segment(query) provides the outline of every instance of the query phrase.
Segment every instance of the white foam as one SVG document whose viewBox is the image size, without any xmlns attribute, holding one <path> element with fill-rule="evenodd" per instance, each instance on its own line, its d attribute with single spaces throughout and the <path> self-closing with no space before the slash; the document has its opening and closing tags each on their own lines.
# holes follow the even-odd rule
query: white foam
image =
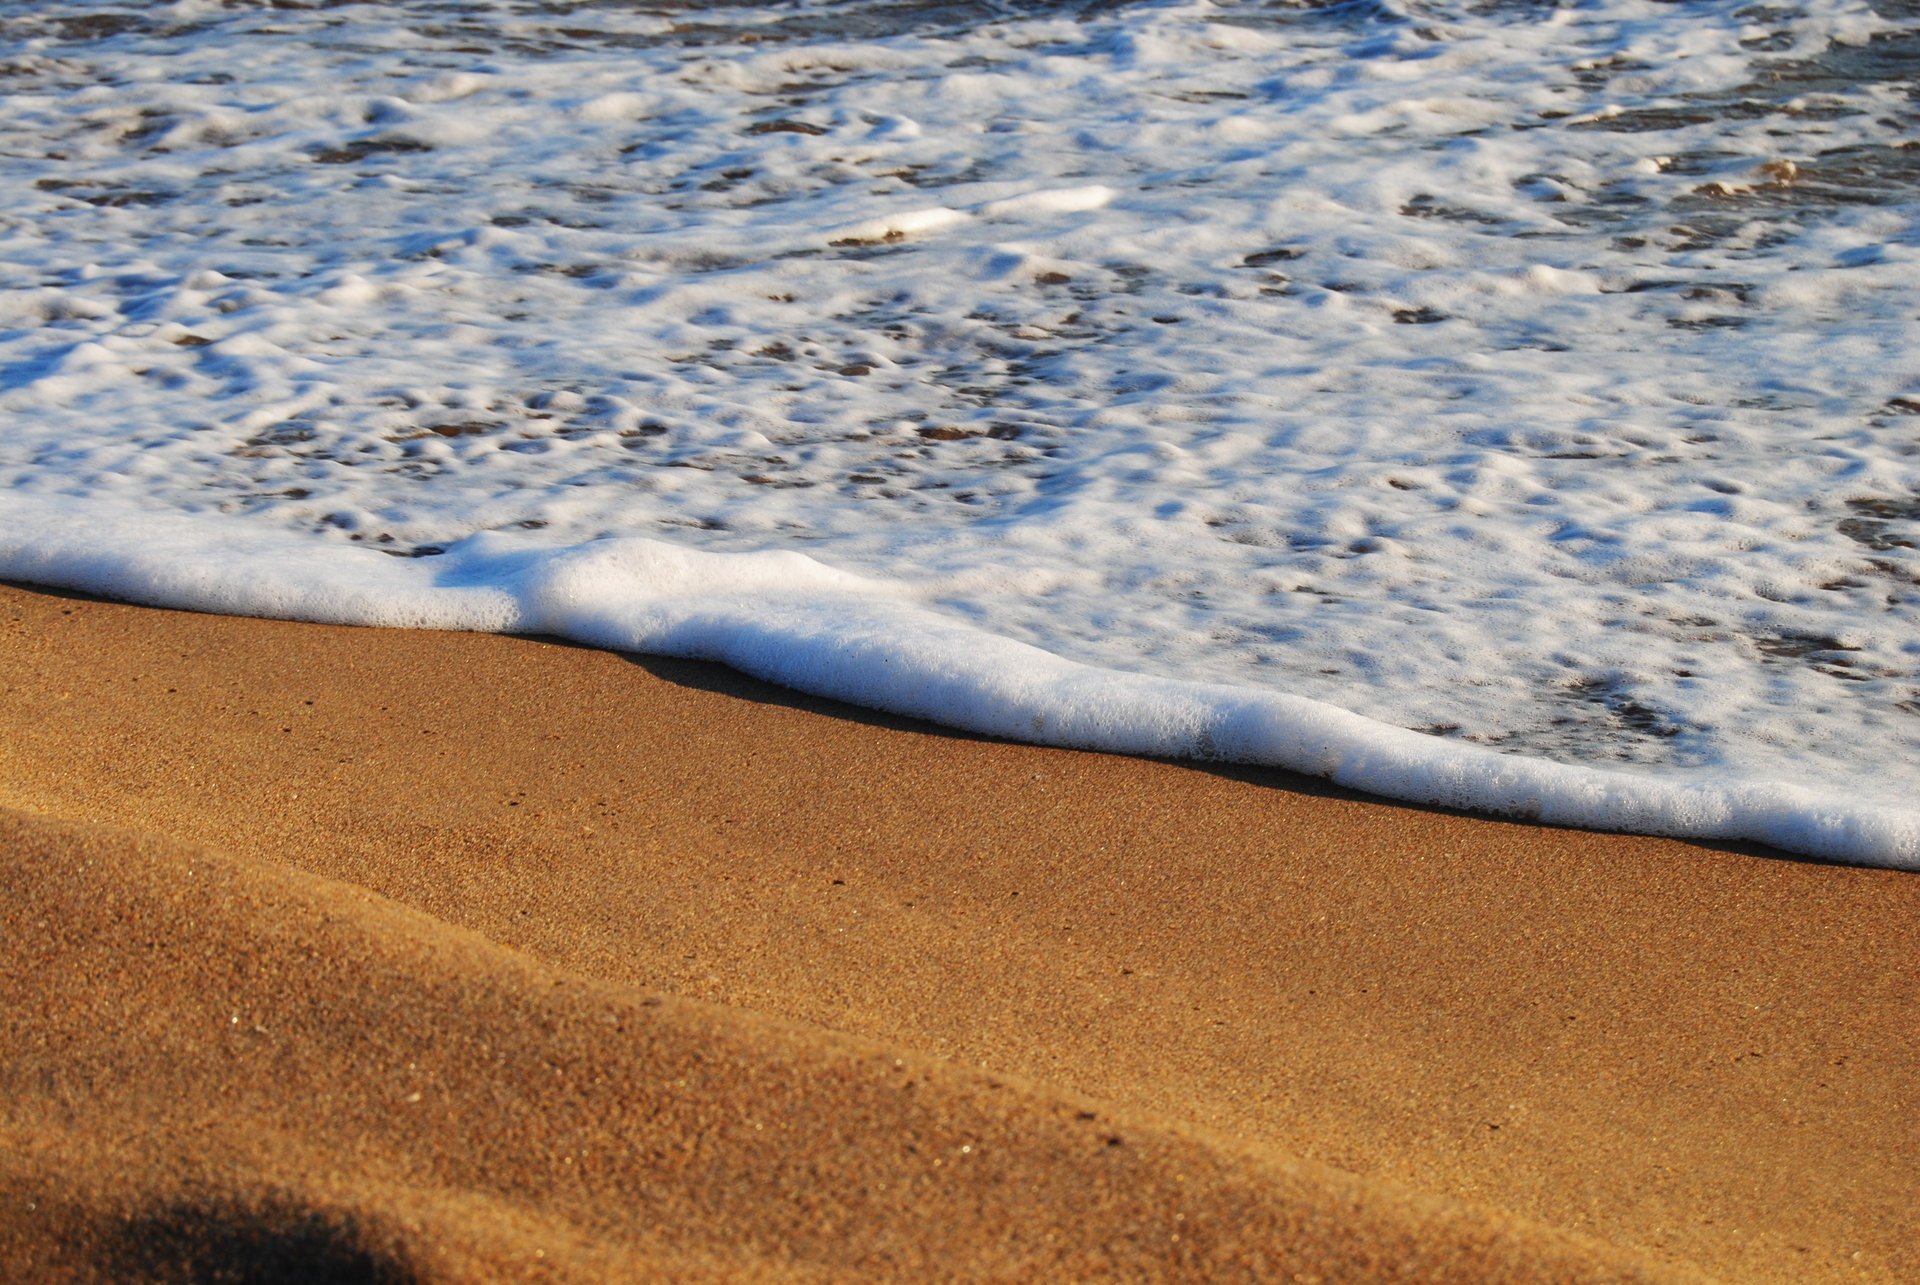
<svg viewBox="0 0 1920 1285">
<path fill-rule="evenodd" d="M 887 240 L 922 233 L 936 232 L 966 221 L 970 217 L 967 212 L 944 207 L 932 207 L 923 209 L 903 211 L 838 227 L 825 234 L 831 240 Z"/>
<path fill-rule="evenodd" d="M 100 39 L 56 5 L 19 15 L 0 130 L 0 514 L 10 574 L 208 609 L 473 628 L 539 627 L 726 656 L 766 676 L 1006 735 L 1287 763 L 1402 796 L 1911 864 L 1905 808 L 1920 780 L 1920 381 L 1920 245 L 1900 57 L 1913 33 L 1863 0 L 1701 0 L 1681 22 L 1654 0 L 1607 0 L 1555 10 L 1436 0 L 1294 8 L 1222 0 L 833 38 L 820 11 L 731 5 L 702 17 L 751 40 L 676 34 L 663 16 L 614 7 L 566 16 L 480 3 L 427 23 L 403 5 L 295 10 L 155 9 Z M 946 20 L 944 7 L 848 5 L 843 33 Z M 755 585 L 740 561 L 674 563 L 660 543 L 695 555 L 792 556 Z"/>
<path fill-rule="evenodd" d="M 1113 201 L 1118 194 L 1115 190 L 1104 185 L 1090 185 L 1081 187 L 1035 192 L 983 203 L 977 210 L 985 218 L 1009 218 L 1036 215 L 1078 213 L 1101 209 Z"/>
</svg>

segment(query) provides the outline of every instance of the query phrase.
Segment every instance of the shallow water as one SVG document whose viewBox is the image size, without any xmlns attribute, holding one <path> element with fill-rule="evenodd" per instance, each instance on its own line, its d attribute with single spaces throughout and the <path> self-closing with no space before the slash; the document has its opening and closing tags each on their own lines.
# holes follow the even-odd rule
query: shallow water
<svg viewBox="0 0 1920 1285">
<path fill-rule="evenodd" d="M 151 6 L 0 4 L 0 270 L 0 470 L 23 549 L 46 512 L 134 533 L 145 515 L 196 514 L 240 557 L 268 533 L 302 534 L 316 556 L 369 548 L 430 568 L 477 532 L 529 554 L 640 535 L 712 552 L 798 550 L 998 636 L 1108 668 L 1292 693 L 1469 745 L 1691 780 L 1793 779 L 1837 799 L 1906 800 L 1920 764 L 1920 231 L 1920 20 L 1912 3 L 1594 4 L 441 4 L 266 6 L 189 1 Z"/>
</svg>

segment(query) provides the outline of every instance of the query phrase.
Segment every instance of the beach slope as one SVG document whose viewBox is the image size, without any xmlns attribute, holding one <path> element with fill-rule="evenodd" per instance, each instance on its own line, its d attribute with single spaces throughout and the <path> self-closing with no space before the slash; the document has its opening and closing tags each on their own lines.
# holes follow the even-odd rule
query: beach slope
<svg viewBox="0 0 1920 1285">
<path fill-rule="evenodd" d="M 303 1257 L 364 1280 L 848 1274 L 1334 1279 L 1900 1281 L 1916 1274 L 1920 879 L 1659 840 L 1527 827 L 1384 805 L 1287 777 L 990 743 L 795 697 L 721 672 L 515 638 L 332 628 L 151 610 L 0 587 L 0 1037 L 5 1040 L 0 1276 L 160 1277 Z"/>
<path fill-rule="evenodd" d="M 1164 1123 L 1017 1081 L 750 1013 L 580 978 L 353 887 L 174 842 L 0 815 L 7 940 L 18 943 L 0 991 L 6 1041 L 4 1274 L 196 1279 L 306 1279 L 324 1263 L 346 1280 L 616 1279 L 877 1274 L 895 1277 L 1297 1279 L 1523 1282 L 1681 1279 L 1580 1239 L 1283 1157 L 1198 1139 Z"/>
</svg>

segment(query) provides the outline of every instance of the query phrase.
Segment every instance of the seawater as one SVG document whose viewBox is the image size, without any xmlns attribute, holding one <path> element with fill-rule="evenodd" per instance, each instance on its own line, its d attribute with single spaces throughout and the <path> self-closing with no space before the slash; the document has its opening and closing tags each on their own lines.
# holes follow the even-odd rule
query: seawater
<svg viewBox="0 0 1920 1285">
<path fill-rule="evenodd" d="M 1053 743 L 1276 763 L 1390 794 L 1564 822 L 1765 841 L 1851 861 L 1920 866 L 1920 7 L 1907 0 L 1268 3 L 630 4 L 511 0 L 290 7 L 180 2 L 0 4 L 0 574 L 181 606 L 363 623 L 556 632 L 598 644 L 712 657 L 792 685 L 979 730 Z"/>
</svg>

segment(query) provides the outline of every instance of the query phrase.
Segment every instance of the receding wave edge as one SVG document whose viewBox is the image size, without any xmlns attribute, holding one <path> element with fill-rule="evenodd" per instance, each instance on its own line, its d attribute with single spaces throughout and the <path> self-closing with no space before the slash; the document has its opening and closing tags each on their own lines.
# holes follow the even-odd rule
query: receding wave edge
<svg viewBox="0 0 1920 1285">
<path fill-rule="evenodd" d="M 1860 865 L 1920 870 L 1920 810 L 1853 800 L 1785 781 L 1692 769 L 1676 780 L 1519 756 L 1418 733 L 1284 692 L 1129 673 L 1087 665 L 972 627 L 931 605 L 928 591 L 835 570 L 797 552 L 707 553 L 639 537 L 547 547 L 487 532 L 453 544 L 437 557 L 406 559 L 249 527 L 229 519 L 169 513 L 101 514 L 68 499 L 17 494 L 0 498 L 0 577 L 166 607 L 337 624 L 551 634 L 603 648 L 715 661 L 780 686 L 967 731 L 1053 746 L 1279 767 L 1399 801 L 1450 807 L 1550 824 L 1711 840 L 1760 842 L 1793 853 Z"/>
</svg>

